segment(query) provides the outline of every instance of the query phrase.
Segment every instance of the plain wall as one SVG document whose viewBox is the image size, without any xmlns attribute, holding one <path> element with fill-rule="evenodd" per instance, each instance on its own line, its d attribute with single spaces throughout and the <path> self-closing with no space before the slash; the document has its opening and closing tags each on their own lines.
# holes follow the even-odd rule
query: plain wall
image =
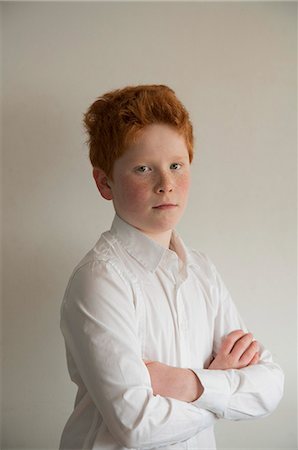
<svg viewBox="0 0 298 450">
<path fill-rule="evenodd" d="M 1 446 L 2 426 L 2 372 L 3 350 L 3 326 L 1 326 L 0 331 L 0 444 Z M 0 325 L 2 325 L 2 308 L 3 304 L 2 289 L 2 236 L 2 220 L 0 220 L 0 275 Z M 0 167 L 3 168 L 2 153 L 2 105 L 0 101 Z M 0 170 L 0 211 L 2 211 L 3 204 L 2 206 L 3 191 L 2 189 L 3 185 L 2 174 L 2 170 Z M 0 31 L 0 67 L 2 67 L 2 34 Z M 2 87 L 2 70 L 0 70 L 0 97 L 1 99 L 3 94 Z M 0 2 L 0 29 L 2 29 L 2 5 Z"/>
<path fill-rule="evenodd" d="M 2 327 L 4 342 L 3 367 L 3 449 L 57 449 L 62 430 L 73 406 L 76 390 L 67 373 L 64 344 L 59 328 L 59 308 L 71 270 L 110 225 L 114 215 L 112 204 L 101 199 L 92 180 L 81 116 L 95 98 L 108 90 L 132 84 L 147 83 L 169 84 L 188 108 L 194 125 L 196 154 L 192 172 L 192 193 L 185 217 L 177 227 L 187 244 L 208 254 L 218 268 L 250 330 L 270 349 L 286 373 L 285 395 L 278 409 L 268 418 L 244 422 L 220 422 L 216 429 L 219 449 L 296 449 L 296 357 L 296 100 L 297 2 L 209 2 L 150 2 L 92 3 L 3 2 L 3 198 L 3 314 Z"/>
</svg>

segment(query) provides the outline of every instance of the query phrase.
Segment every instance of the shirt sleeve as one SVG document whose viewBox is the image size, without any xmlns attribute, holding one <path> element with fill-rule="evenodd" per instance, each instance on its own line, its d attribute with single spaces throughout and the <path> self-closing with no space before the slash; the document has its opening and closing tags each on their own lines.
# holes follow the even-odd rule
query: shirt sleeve
<svg viewBox="0 0 298 450">
<path fill-rule="evenodd" d="M 280 366 L 273 361 L 271 353 L 261 345 L 260 354 L 260 360 L 258 364 L 240 369 L 221 370 L 193 369 L 204 387 L 204 391 L 201 397 L 192 403 L 200 408 L 204 408 L 215 413 L 218 417 L 233 420 L 251 419 L 268 415 L 276 408 L 283 394 L 284 376 Z M 240 316 L 222 279 L 213 264 L 209 261 L 213 275 L 214 285 L 214 293 L 216 297 L 217 309 L 214 326 L 214 341 L 213 354 L 216 356 L 224 336 L 236 329 L 241 329 L 248 333 L 247 328 Z"/>
<path fill-rule="evenodd" d="M 129 448 L 153 448 L 186 440 L 213 424 L 217 419 L 215 414 L 201 407 L 174 399 L 153 395 L 149 373 L 142 359 L 141 345 L 137 334 L 136 317 L 134 306 L 134 296 L 132 288 L 112 262 L 97 261 L 86 264 L 75 272 L 68 285 L 61 307 L 61 329 L 68 350 L 71 354 L 81 378 L 92 399 L 102 416 L 111 434 L 120 445 Z"/>
</svg>

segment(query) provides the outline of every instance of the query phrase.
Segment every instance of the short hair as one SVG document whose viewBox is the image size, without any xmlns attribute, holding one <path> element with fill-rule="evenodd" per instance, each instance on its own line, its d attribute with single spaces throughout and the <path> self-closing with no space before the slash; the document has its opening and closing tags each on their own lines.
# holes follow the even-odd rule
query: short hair
<svg viewBox="0 0 298 450">
<path fill-rule="evenodd" d="M 112 179 L 112 173 L 114 162 L 125 152 L 127 148 L 136 138 L 139 132 L 147 125 L 158 123 L 166 124 L 174 127 L 179 134 L 184 136 L 191 164 L 193 157 L 193 128 L 187 111 L 172 89 L 164 85 L 139 85 L 137 86 L 128 86 L 122 89 L 118 89 L 108 92 L 102 96 L 97 98 L 84 115 L 84 124 L 88 134 L 89 155 L 92 166 L 100 168 Z"/>
</svg>

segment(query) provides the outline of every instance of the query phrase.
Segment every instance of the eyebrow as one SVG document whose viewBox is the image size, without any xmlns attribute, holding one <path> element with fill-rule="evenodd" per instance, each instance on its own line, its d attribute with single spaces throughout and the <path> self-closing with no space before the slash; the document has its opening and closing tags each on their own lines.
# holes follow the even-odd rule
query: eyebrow
<svg viewBox="0 0 298 450">
<path fill-rule="evenodd" d="M 151 162 L 150 156 L 146 156 L 146 155 L 142 157 L 140 156 L 135 156 L 134 158 L 130 158 L 130 162 L 140 161 L 143 163 L 147 163 Z M 189 160 L 189 154 L 181 156 L 183 155 L 178 156 L 176 155 L 168 159 L 171 161 L 174 162 L 181 160 Z"/>
</svg>

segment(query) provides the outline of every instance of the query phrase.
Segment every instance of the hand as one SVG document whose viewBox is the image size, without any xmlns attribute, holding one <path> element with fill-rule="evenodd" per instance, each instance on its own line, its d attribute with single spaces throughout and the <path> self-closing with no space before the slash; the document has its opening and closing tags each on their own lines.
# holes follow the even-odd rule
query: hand
<svg viewBox="0 0 298 450">
<path fill-rule="evenodd" d="M 190 369 L 185 369 L 171 366 L 155 361 L 145 361 L 145 363 L 150 375 L 154 395 L 160 395 L 164 397 L 170 397 L 181 401 L 192 402 L 201 396 L 203 392 L 203 388 L 196 374 Z"/>
<path fill-rule="evenodd" d="M 225 337 L 220 348 L 218 353 L 207 369 L 219 370 L 234 369 L 239 369 L 251 365 L 257 364 L 259 361 L 259 345 L 257 341 L 253 340 L 253 335 L 250 333 L 245 333 L 241 330 L 234 330 Z"/>
</svg>

